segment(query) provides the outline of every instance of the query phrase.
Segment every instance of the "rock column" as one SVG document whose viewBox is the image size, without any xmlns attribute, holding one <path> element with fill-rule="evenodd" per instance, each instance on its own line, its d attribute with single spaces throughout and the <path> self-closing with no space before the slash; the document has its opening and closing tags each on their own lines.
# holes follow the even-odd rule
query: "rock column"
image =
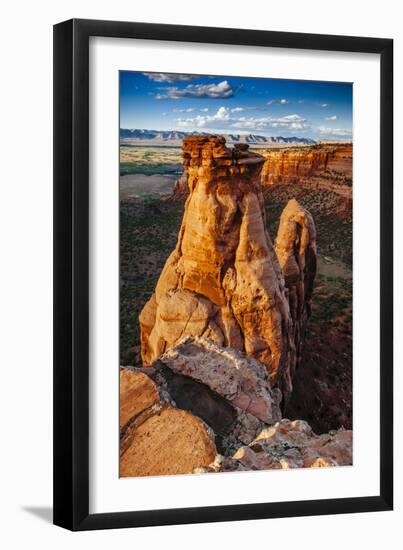
<svg viewBox="0 0 403 550">
<path fill-rule="evenodd" d="M 240 145 L 232 149 L 226 147 L 224 138 L 220 136 L 190 136 L 183 140 L 183 164 L 190 190 L 176 247 L 169 257 L 160 276 L 154 295 L 145 306 L 140 316 L 141 334 L 141 350 L 144 367 L 148 365 L 188 335 L 210 339 L 223 346 L 235 348 L 258 360 L 266 366 L 271 383 L 279 387 L 285 399 L 292 390 L 292 377 L 299 353 L 299 342 L 295 341 L 303 331 L 294 321 L 306 319 L 304 301 L 295 305 L 294 294 L 302 291 L 300 285 L 295 291 L 284 277 L 281 264 L 268 234 L 260 178 L 264 157 L 249 151 L 247 145 Z M 298 232 L 283 232 L 280 224 L 281 237 L 278 251 L 293 250 L 301 236 Z M 299 255 L 298 260 L 303 269 L 303 261 Z M 300 249 L 302 256 L 308 248 Z M 297 314 L 291 310 L 296 307 Z"/>
</svg>

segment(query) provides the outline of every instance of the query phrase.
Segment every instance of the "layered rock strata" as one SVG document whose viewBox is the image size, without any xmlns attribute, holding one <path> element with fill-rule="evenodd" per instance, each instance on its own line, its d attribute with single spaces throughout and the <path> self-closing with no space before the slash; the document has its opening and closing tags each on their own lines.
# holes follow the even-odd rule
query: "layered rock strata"
<svg viewBox="0 0 403 550">
<path fill-rule="evenodd" d="M 267 186 L 278 184 L 300 183 L 309 178 L 321 175 L 325 178 L 337 179 L 344 178 L 346 183 L 351 182 L 352 174 L 352 145 L 346 144 L 333 146 L 327 145 L 318 146 L 280 149 L 274 149 L 264 152 L 266 160 L 262 170 L 261 179 L 262 186 Z"/>
<path fill-rule="evenodd" d="M 306 422 L 281 419 L 279 407 L 279 392 L 271 387 L 266 369 L 255 360 L 238 351 L 198 338 L 188 338 L 166 353 L 146 369 L 122 368 L 120 373 L 121 431 L 120 475 L 124 477 L 245 470 L 332 466 L 352 464 L 352 433 L 343 430 L 317 436 Z"/>
<path fill-rule="evenodd" d="M 351 190 L 353 164 L 352 159 L 352 144 L 346 144 L 325 145 L 264 149 L 259 150 L 265 160 L 261 171 L 260 182 L 264 189 L 273 185 L 280 185 L 297 184 L 317 188 L 323 188 L 331 190 L 349 198 L 353 197 Z M 185 171 L 175 183 L 172 198 L 184 200 L 189 195 L 188 177 Z"/>
<path fill-rule="evenodd" d="M 189 193 L 176 247 L 165 264 L 153 295 L 140 314 L 142 364 L 147 366 L 187 335 L 208 338 L 224 346 L 244 351 L 265 365 L 271 382 L 282 390 L 285 399 L 292 390 L 291 376 L 296 367 L 299 343 L 294 340 L 302 332 L 295 329 L 283 273 L 267 230 L 260 176 L 264 158 L 249 151 L 247 145 L 241 144 L 233 149 L 227 149 L 223 136 L 191 136 L 183 140 L 183 163 L 187 178 Z M 286 237 L 290 239 L 286 246 L 293 250 L 301 244 L 294 240 L 300 238 L 299 230 L 282 232 L 282 244 Z M 295 312 L 302 323 L 305 318 L 305 311 L 301 301 Z M 305 233 L 304 239 L 314 238 L 314 233 Z M 301 266 L 302 258 L 298 256 L 298 261 Z"/>
</svg>

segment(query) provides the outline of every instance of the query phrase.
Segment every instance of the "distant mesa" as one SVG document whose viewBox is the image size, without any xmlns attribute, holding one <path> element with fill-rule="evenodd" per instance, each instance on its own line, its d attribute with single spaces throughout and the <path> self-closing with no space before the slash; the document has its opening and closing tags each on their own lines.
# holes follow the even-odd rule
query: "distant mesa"
<svg viewBox="0 0 403 550">
<path fill-rule="evenodd" d="M 152 145 L 164 144 L 181 145 L 182 140 L 188 136 L 195 135 L 213 135 L 209 133 L 174 131 L 162 131 L 143 129 L 120 129 L 120 139 L 122 144 L 148 144 Z M 243 143 L 247 143 L 251 145 L 259 145 L 263 146 L 278 145 L 313 145 L 317 142 L 312 139 L 295 137 L 284 137 L 280 136 L 276 137 L 251 134 L 232 134 L 221 134 L 225 139 L 227 144 Z"/>
</svg>

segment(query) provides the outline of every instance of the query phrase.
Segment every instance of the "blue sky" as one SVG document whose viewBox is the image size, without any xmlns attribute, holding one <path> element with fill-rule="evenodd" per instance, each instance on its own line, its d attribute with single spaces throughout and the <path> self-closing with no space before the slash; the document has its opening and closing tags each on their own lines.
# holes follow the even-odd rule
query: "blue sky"
<svg viewBox="0 0 403 550">
<path fill-rule="evenodd" d="M 120 76 L 120 127 L 156 130 L 173 130 L 227 133 L 251 133 L 269 136 L 293 136 L 317 139 L 352 139 L 352 84 L 327 82 L 219 76 L 208 76 L 160 73 L 146 73 L 121 71 Z"/>
</svg>

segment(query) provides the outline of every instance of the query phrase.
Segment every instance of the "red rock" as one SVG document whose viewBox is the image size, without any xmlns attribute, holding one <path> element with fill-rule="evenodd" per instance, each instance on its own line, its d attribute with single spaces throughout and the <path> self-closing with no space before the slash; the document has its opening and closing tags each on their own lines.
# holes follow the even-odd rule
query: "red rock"
<svg viewBox="0 0 403 550">
<path fill-rule="evenodd" d="M 259 174 L 265 158 L 246 150 L 229 150 L 221 136 L 191 136 L 183 140 L 183 162 L 190 194 L 186 202 L 185 211 L 176 247 L 168 259 L 161 274 L 154 294 L 140 314 L 141 340 L 141 352 L 144 366 L 148 365 L 187 336 L 208 338 L 224 346 L 244 351 L 265 365 L 272 384 L 279 386 L 286 398 L 292 389 L 291 377 L 296 367 L 299 343 L 294 341 L 303 331 L 294 327 L 284 277 L 266 227 L 264 204 Z M 294 247 L 297 235 L 291 235 L 287 246 Z M 301 327 L 306 317 L 298 316 Z M 298 259 L 302 262 L 304 253 L 301 249 Z M 283 244 L 288 235 L 280 237 Z"/>
<path fill-rule="evenodd" d="M 261 182 L 263 186 L 269 186 L 275 184 L 281 184 L 298 183 L 313 176 L 324 175 L 325 171 L 334 172 L 345 177 L 347 181 L 351 181 L 352 173 L 352 144 L 336 144 L 334 145 L 318 145 L 310 147 L 287 148 L 266 150 L 264 154 L 267 160 L 264 165 L 262 172 Z"/>
<path fill-rule="evenodd" d="M 216 393 L 223 397 L 235 407 L 251 414 L 266 424 L 271 424 L 280 419 L 279 404 L 281 397 L 278 391 L 273 390 L 270 385 L 266 370 L 262 364 L 231 348 L 225 348 L 213 342 L 197 338 L 188 338 L 174 348 L 166 352 L 155 365 L 162 365 L 177 373 L 191 378 L 207 386 Z"/>
<path fill-rule="evenodd" d="M 181 410 L 172 406 L 172 400 L 164 388 L 160 388 L 144 373 L 138 370 L 123 368 L 120 375 L 120 422 L 121 428 L 120 477 L 137 476 L 164 475 L 190 473 L 197 467 L 207 466 L 213 460 L 217 452 L 214 441 L 214 434 L 201 419 L 186 411 Z"/>
<path fill-rule="evenodd" d="M 131 445 L 122 456 L 120 462 L 120 477 L 135 476 L 168 475 L 192 473 L 194 468 L 206 466 L 213 460 L 216 454 L 216 449 L 212 438 L 205 425 L 200 419 L 185 411 L 168 406 L 151 416 L 133 430 L 133 441 Z"/>
<path fill-rule="evenodd" d="M 145 374 L 129 369 L 122 368 L 120 372 L 120 427 L 123 428 L 131 419 L 150 407 L 159 400 L 159 396 L 158 391 L 153 381 Z"/>
<path fill-rule="evenodd" d="M 290 313 L 293 321 L 291 329 L 294 346 L 291 352 L 297 355 L 290 362 L 290 377 L 293 378 L 295 369 L 301 362 L 306 326 L 311 313 L 311 300 L 317 264 L 316 229 L 311 214 L 294 199 L 291 199 L 281 214 L 279 227 L 275 244 L 275 249 L 285 280 L 285 284 L 288 290 L 288 299 L 290 307 Z"/>
<path fill-rule="evenodd" d="M 325 467 L 352 464 L 352 432 L 343 430 L 316 435 L 307 422 L 299 420 L 275 419 L 279 416 L 278 395 L 270 387 L 265 369 L 254 360 L 235 350 L 224 348 L 214 343 L 191 339 L 170 350 L 149 369 L 122 368 L 121 373 L 121 442 L 120 475 L 124 477 L 192 473 L 237 471 L 310 467 Z"/>
</svg>

